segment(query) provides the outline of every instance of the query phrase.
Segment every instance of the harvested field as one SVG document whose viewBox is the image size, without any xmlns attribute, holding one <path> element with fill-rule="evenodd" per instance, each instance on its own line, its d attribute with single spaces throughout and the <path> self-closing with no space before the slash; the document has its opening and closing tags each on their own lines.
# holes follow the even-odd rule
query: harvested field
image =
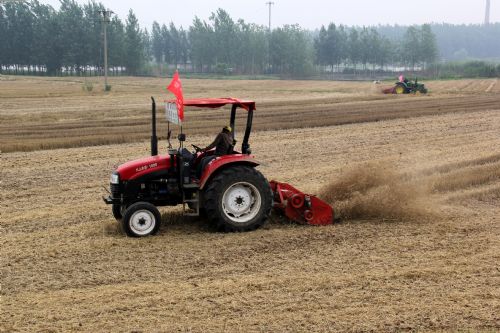
<svg viewBox="0 0 500 333">
<path fill-rule="evenodd" d="M 263 229 L 243 234 L 215 234 L 202 219 L 182 219 L 176 209 L 163 208 L 163 225 L 158 236 L 142 239 L 129 239 L 119 231 L 109 209 L 100 199 L 115 164 L 148 154 L 148 129 L 147 98 L 164 81 L 145 79 L 122 79 L 113 85 L 113 94 L 87 96 L 81 89 L 81 83 L 55 79 L 56 93 L 41 79 L 0 80 L 0 105 L 2 154 L 0 159 L 1 303 L 0 332 L 172 332 L 210 332 L 441 331 L 471 331 L 492 332 L 500 330 L 500 105 L 498 84 L 487 93 L 492 80 L 429 82 L 433 94 L 423 97 L 398 97 L 356 92 L 367 83 L 309 82 L 237 82 L 185 80 L 184 85 L 192 97 L 233 95 L 258 99 L 255 123 L 260 130 L 251 136 L 252 149 L 262 164 L 259 168 L 268 178 L 288 182 L 307 192 L 329 194 L 331 200 L 341 202 L 345 218 L 340 224 L 326 227 L 313 227 L 290 224 L 275 216 Z M 84 141 L 95 131 L 100 140 L 116 129 L 113 135 L 142 133 L 130 143 L 25 152 L 4 152 L 10 150 L 31 150 L 44 146 L 78 138 L 78 128 L 82 145 L 107 142 Z M 199 111 L 191 113 L 189 143 L 206 144 L 222 122 Z M 123 124 L 99 130 L 99 121 L 112 123 L 115 115 Z M 407 207 L 417 207 L 418 214 L 407 214 Z M 402 214 L 386 214 L 385 206 Z M 13 98 L 27 90 L 27 97 Z M 58 131 L 52 130 L 55 123 L 62 124 Z M 86 120 L 95 124 L 84 129 Z M 293 99 L 291 107 L 285 107 L 288 99 Z"/>
<path fill-rule="evenodd" d="M 118 78 L 113 83 L 113 91 L 108 94 L 101 92 L 89 93 L 82 90 L 83 80 L 46 79 L 42 78 L 20 79 L 10 77 L 0 81 L 0 150 L 4 152 L 23 151 L 143 141 L 150 137 L 150 96 L 154 95 L 159 102 L 169 97 L 165 92 L 166 79 Z M 500 103 L 500 84 L 489 87 L 497 81 L 491 80 L 438 81 L 430 84 L 431 93 L 427 96 L 387 96 L 379 93 L 380 86 L 364 82 L 254 81 L 184 80 L 185 95 L 192 98 L 237 96 L 256 100 L 259 114 L 254 123 L 255 130 L 270 130 L 303 127 L 327 126 L 385 120 L 455 112 L 471 112 L 477 110 L 495 109 Z M 202 110 L 193 110 L 186 115 L 186 130 L 191 134 L 207 135 L 212 133 L 226 122 L 223 111 L 212 113 Z M 164 121 L 159 127 L 160 135 L 167 132 Z M 95 83 L 95 91 L 100 90 Z"/>
</svg>

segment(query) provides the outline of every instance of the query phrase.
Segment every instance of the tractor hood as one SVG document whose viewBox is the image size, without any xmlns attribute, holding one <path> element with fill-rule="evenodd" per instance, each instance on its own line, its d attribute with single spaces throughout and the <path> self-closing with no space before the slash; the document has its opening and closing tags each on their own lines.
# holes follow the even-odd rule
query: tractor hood
<svg viewBox="0 0 500 333">
<path fill-rule="evenodd" d="M 127 162 L 119 166 L 116 171 L 117 171 L 122 181 L 132 180 L 143 176 L 149 174 L 159 171 L 164 171 L 170 167 L 170 155 L 165 155 L 161 156 L 157 155 L 143 158 Z"/>
</svg>

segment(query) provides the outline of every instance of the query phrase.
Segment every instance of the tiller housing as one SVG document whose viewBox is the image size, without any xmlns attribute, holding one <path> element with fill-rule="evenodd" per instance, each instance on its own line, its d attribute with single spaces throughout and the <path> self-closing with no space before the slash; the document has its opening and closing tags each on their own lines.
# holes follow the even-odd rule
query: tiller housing
<svg viewBox="0 0 500 333">
<path fill-rule="evenodd" d="M 273 180 L 274 181 L 270 181 L 271 188 L 273 192 L 274 208 L 283 212 L 288 219 L 299 223 L 304 223 L 312 225 L 328 225 L 333 223 L 334 219 L 334 212 L 332 207 L 320 199 L 313 195 L 303 193 L 289 184 L 285 183 L 281 183 Z"/>
</svg>

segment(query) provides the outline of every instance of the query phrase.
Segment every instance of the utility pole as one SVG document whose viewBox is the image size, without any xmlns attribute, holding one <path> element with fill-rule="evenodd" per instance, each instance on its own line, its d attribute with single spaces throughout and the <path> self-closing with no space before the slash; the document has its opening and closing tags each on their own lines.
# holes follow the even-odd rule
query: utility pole
<svg viewBox="0 0 500 333">
<path fill-rule="evenodd" d="M 269 8 L 269 17 L 268 36 L 268 52 L 267 56 L 268 60 L 268 70 L 270 73 L 271 65 L 271 53 L 270 49 L 271 45 L 270 39 L 271 41 L 271 6 L 275 4 L 273 3 L 275 2 L 269 1 L 265 3 Z"/>
<path fill-rule="evenodd" d="M 269 9 L 269 32 L 271 32 L 271 6 L 275 4 L 273 3 L 275 2 L 269 1 L 265 3 L 267 4 L 265 5 L 268 5 Z"/>
<path fill-rule="evenodd" d="M 490 0 L 486 0 L 486 4 L 485 19 L 484 25 L 487 26 L 489 25 L 490 21 Z"/>
<path fill-rule="evenodd" d="M 113 12 L 109 10 L 102 10 L 100 11 L 99 11 L 103 18 L 103 28 L 104 42 L 103 40 L 104 46 L 104 56 L 105 78 L 105 91 L 109 91 L 108 80 L 108 64 L 107 43 L 107 25 L 110 21 L 110 17 Z"/>
</svg>

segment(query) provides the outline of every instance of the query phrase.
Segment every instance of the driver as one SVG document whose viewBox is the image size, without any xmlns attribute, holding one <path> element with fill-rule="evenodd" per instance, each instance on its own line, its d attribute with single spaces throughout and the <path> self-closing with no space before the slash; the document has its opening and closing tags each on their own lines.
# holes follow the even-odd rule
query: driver
<svg viewBox="0 0 500 333">
<path fill-rule="evenodd" d="M 222 130 L 211 144 L 205 148 L 200 151 L 205 152 L 210 150 L 215 147 L 214 155 L 207 156 L 203 157 L 199 165 L 198 174 L 201 175 L 201 173 L 209 162 L 219 156 L 227 155 L 233 153 L 233 148 L 236 142 L 233 138 L 231 134 L 233 129 L 229 126 L 224 126 Z"/>
<path fill-rule="evenodd" d="M 215 147 L 215 156 L 221 156 L 233 153 L 234 142 L 235 143 L 231 134 L 232 130 L 231 126 L 224 126 L 222 130 L 211 144 L 205 148 L 200 151 L 205 152 Z"/>
</svg>

